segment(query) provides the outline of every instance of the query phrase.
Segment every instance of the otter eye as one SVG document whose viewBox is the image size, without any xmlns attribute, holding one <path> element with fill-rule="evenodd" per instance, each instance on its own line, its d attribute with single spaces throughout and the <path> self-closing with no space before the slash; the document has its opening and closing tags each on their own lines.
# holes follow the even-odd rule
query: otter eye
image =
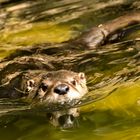
<svg viewBox="0 0 140 140">
<path fill-rule="evenodd" d="M 27 80 L 27 84 L 29 87 L 33 87 L 34 85 L 34 80 L 29 80 L 28 82 Z"/>
<path fill-rule="evenodd" d="M 77 84 L 76 80 L 74 80 L 70 82 L 75 86 L 76 86 L 76 82 Z"/>
<path fill-rule="evenodd" d="M 29 80 L 25 83 L 27 84 L 26 87 L 25 91 L 28 92 L 32 91 L 35 85 L 35 84 L 34 80 Z"/>
<path fill-rule="evenodd" d="M 44 92 L 46 92 L 48 88 L 48 85 L 47 85 L 43 83 L 42 83 L 40 87 Z"/>
</svg>

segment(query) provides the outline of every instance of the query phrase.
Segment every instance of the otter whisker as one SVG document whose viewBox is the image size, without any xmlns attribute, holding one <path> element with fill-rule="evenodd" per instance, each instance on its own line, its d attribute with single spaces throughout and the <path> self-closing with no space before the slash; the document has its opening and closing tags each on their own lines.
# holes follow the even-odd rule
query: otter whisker
<svg viewBox="0 0 140 140">
<path fill-rule="evenodd" d="M 23 91 L 15 87 L 14 88 L 15 90 L 26 95 L 28 95 L 28 92 Z"/>
<path fill-rule="evenodd" d="M 1 85 L 0 86 L 1 87 L 3 87 L 9 84 L 9 82 L 7 82 Z"/>
</svg>

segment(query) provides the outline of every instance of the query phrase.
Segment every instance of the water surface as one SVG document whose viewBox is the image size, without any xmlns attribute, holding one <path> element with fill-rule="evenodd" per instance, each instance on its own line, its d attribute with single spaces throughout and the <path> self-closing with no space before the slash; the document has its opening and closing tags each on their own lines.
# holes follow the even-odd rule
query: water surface
<svg viewBox="0 0 140 140">
<path fill-rule="evenodd" d="M 140 9 L 140 4 L 139 0 L 92 0 L 88 1 L 82 0 L 56 0 L 24 1 L 1 0 L 0 19 L 0 57 L 1 59 L 16 51 L 17 48 L 24 48 L 41 44 L 50 43 L 55 45 L 45 45 L 44 52 L 47 52 L 50 57 L 54 57 L 58 61 L 54 61 L 56 65 L 56 69 L 66 69 L 85 72 L 88 80 L 88 86 L 90 91 L 87 95 L 94 96 L 95 94 L 104 95 L 111 94 L 103 99 L 86 105 L 81 107 L 81 113 L 80 117 L 76 119 L 76 127 L 71 129 L 66 129 L 56 128 L 49 124 L 44 113 L 32 113 L 28 112 L 20 113 L 14 112 L 3 116 L 3 111 L 8 110 L 1 106 L 0 133 L 1 139 L 12 140 L 28 140 L 32 139 L 36 140 L 43 139 L 56 140 L 60 139 L 71 140 L 82 140 L 80 139 L 96 140 L 100 139 L 105 140 L 119 140 L 140 139 L 140 121 L 139 117 L 140 113 L 140 60 L 140 25 L 130 27 L 131 31 L 127 33 L 125 37 L 113 44 L 108 44 L 98 50 L 90 50 L 71 49 L 74 48 L 78 48 L 78 46 L 64 47 L 63 42 L 74 38 L 80 35 L 84 31 L 93 26 L 95 26 L 130 12 L 135 11 Z"/>
</svg>

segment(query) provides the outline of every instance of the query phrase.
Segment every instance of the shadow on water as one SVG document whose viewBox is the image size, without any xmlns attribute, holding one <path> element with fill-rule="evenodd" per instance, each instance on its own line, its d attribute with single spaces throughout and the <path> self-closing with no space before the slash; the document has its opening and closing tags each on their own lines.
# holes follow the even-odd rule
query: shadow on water
<svg viewBox="0 0 140 140">
<path fill-rule="evenodd" d="M 94 25 L 97 25 L 104 22 L 129 12 L 139 10 L 140 6 L 139 0 L 118 0 L 114 1 L 110 0 L 92 0 L 88 1 L 80 0 L 62 0 L 58 1 L 54 0 L 28 1 L 23 0 L 19 1 L 15 0 L 1 0 L 0 18 L 0 57 L 6 59 L 1 59 L 0 69 L 1 67 L 0 76 L 4 79 L 7 74 L 13 74 L 11 73 L 31 69 L 40 69 L 54 70 L 65 69 L 85 72 L 88 80 L 88 85 L 90 92 L 81 101 L 81 115 L 76 121 L 78 127 L 67 130 L 59 128 L 55 128 L 48 123 L 46 118 L 46 114 L 39 112 L 31 112 L 26 110 L 29 106 L 15 102 L 11 105 L 11 101 L 2 100 L 0 106 L 1 110 L 0 133 L 2 139 L 13 140 L 18 139 L 22 140 L 33 139 L 38 140 L 39 138 L 52 140 L 57 139 L 70 139 L 74 140 L 87 139 L 113 139 L 139 139 L 139 135 L 140 95 L 139 93 L 140 89 L 139 82 L 140 74 L 140 37 L 139 25 L 136 27 L 132 26 L 126 34 L 125 37 L 112 44 L 108 44 L 95 50 L 87 50 L 81 46 L 68 43 L 61 43 L 79 35 L 80 33 Z M 30 60 L 34 57 L 35 61 L 32 65 L 28 65 L 25 60 L 20 65 L 14 60 L 24 60 L 25 56 L 29 56 Z M 9 114 L 3 115 L 6 111 L 10 112 Z M 92 102 L 93 100 L 96 101 L 97 98 L 98 102 Z M 6 67 L 2 70 L 3 65 Z M 43 60 L 43 64 L 39 62 Z M 25 112 L 19 111 L 21 110 L 25 110 Z"/>
</svg>

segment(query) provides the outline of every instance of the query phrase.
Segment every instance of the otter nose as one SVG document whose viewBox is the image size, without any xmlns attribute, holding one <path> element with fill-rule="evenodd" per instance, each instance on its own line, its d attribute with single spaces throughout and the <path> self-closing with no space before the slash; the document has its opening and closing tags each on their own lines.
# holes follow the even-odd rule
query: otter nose
<svg viewBox="0 0 140 140">
<path fill-rule="evenodd" d="M 69 87 L 68 86 L 64 84 L 62 84 L 58 85 L 56 88 L 55 86 L 54 92 L 60 95 L 68 94 L 66 93 L 69 91 Z"/>
</svg>

